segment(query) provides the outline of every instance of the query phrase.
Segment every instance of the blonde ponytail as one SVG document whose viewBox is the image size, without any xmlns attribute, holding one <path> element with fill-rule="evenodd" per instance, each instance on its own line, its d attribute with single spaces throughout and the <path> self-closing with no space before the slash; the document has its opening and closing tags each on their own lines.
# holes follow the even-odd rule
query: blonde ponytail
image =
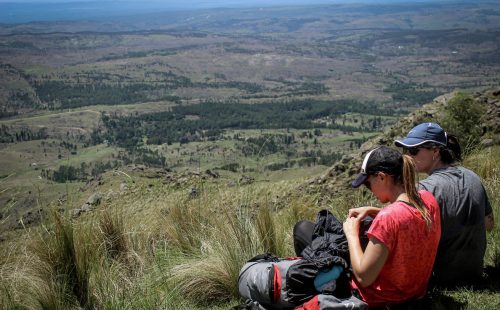
<svg viewBox="0 0 500 310">
<path fill-rule="evenodd" d="M 408 197 L 410 203 L 416 207 L 419 211 L 426 222 L 428 227 L 432 226 L 432 221 L 429 215 L 427 208 L 421 198 L 416 187 L 417 177 L 416 170 L 413 158 L 407 155 L 403 155 L 403 183 L 404 189 Z"/>
</svg>

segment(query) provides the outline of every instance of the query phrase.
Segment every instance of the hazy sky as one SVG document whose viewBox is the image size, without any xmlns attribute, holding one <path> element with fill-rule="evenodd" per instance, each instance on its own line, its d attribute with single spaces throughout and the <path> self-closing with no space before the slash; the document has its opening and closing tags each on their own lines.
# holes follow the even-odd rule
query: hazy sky
<svg viewBox="0 0 500 310">
<path fill-rule="evenodd" d="M 207 5 L 219 5 L 241 3 L 239 4 L 248 3 L 293 3 L 302 3 L 319 2 L 324 3 L 353 2 L 353 0 L 346 0 L 342 1 L 336 0 L 319 0 L 315 1 L 315 0 L 310 1 L 306 0 L 249 0 L 179 0 L 130 0 L 89 0 L 0 0 L 1 3 L 59 3 L 82 2 L 113 2 L 120 3 L 118 2 L 153 3 L 161 3 L 165 4 L 172 3 L 184 3 L 189 5 L 193 5 L 198 4 L 206 6 Z M 367 2 L 376 2 L 375 0 L 369 1 Z"/>
<path fill-rule="evenodd" d="M 114 16 L 127 16 L 138 14 L 166 11 L 221 8 L 235 8 L 264 7 L 282 5 L 304 5 L 350 3 L 367 3 L 374 4 L 378 3 L 441 2 L 455 2 L 448 0 L 0 0 L 0 24 L 21 23 L 35 21 L 50 21 L 110 18 Z"/>
<path fill-rule="evenodd" d="M 97 0 L 0 0 L 0 2 L 5 3 L 58 3 L 81 2 L 130 2 L 143 3 L 147 2 L 152 3 L 161 3 L 165 4 L 169 3 L 184 3 L 190 5 L 200 4 L 201 5 L 215 5 L 213 6 L 228 4 L 250 4 L 254 3 L 259 4 L 271 4 L 298 3 L 302 4 L 313 3 L 350 3 L 355 2 L 360 3 L 376 3 L 399 2 L 444 2 L 442 1 L 451 2 L 444 0 L 162 0 Z"/>
</svg>

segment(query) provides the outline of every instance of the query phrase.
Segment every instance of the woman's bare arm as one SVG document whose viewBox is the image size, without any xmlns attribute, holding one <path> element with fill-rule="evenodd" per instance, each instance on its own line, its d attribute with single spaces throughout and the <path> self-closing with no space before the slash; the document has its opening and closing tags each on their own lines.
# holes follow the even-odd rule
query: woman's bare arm
<svg viewBox="0 0 500 310">
<path fill-rule="evenodd" d="M 360 219 L 361 220 L 365 218 L 366 216 L 370 216 L 375 217 L 381 209 L 376 207 L 368 206 L 363 206 L 365 207 L 361 207 L 350 209 L 349 210 L 348 217 L 355 217 Z"/>
<path fill-rule="evenodd" d="M 371 237 L 367 246 L 364 252 L 362 250 L 359 238 L 359 218 L 351 217 L 344 222 L 344 231 L 346 235 L 348 243 L 350 258 L 354 276 L 361 287 L 366 287 L 372 284 L 378 276 L 387 259 L 389 252 L 387 248 L 384 244 L 374 237 Z"/>
</svg>

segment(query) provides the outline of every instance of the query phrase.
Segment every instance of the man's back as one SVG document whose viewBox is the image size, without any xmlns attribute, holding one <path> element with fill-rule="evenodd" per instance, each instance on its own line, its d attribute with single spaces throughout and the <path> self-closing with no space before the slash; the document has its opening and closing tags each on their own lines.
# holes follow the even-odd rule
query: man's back
<svg viewBox="0 0 500 310">
<path fill-rule="evenodd" d="M 438 284 L 451 285 L 465 283 L 480 277 L 483 271 L 483 262 L 486 245 L 486 233 L 484 219 L 485 215 L 492 211 L 485 191 L 478 176 L 474 172 L 462 167 L 449 167 L 434 171 L 429 177 L 420 182 L 420 187 L 432 193 L 440 205 L 442 232 L 438 251 L 434 266 L 434 279 Z"/>
</svg>

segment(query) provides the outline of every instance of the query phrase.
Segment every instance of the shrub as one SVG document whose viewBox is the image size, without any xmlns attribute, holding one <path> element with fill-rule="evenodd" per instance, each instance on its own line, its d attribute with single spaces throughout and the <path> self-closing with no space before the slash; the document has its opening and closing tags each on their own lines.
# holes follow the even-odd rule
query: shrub
<svg viewBox="0 0 500 310">
<path fill-rule="evenodd" d="M 464 154 L 469 154 L 476 145 L 477 145 L 482 134 L 482 129 L 480 125 L 485 112 L 485 107 L 479 102 L 474 100 L 471 95 L 463 93 L 457 93 L 453 98 L 449 100 L 442 123 L 443 127 L 449 132 L 455 134 L 460 140 Z"/>
</svg>

